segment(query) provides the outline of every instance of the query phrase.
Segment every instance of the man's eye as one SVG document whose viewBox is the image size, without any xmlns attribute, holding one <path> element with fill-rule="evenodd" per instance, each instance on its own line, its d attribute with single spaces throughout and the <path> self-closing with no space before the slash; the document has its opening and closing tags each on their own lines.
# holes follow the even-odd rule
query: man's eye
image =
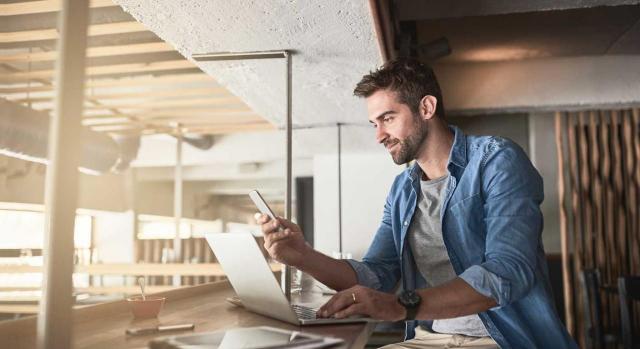
<svg viewBox="0 0 640 349">
<path fill-rule="evenodd" d="M 382 120 L 385 122 L 389 122 L 392 121 L 393 118 L 391 117 L 386 117 Z"/>
</svg>

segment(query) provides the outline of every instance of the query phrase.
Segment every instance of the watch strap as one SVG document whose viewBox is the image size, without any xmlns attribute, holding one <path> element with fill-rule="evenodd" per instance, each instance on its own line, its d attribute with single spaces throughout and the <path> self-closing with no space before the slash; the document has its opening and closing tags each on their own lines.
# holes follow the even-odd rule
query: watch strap
<svg viewBox="0 0 640 349">
<path fill-rule="evenodd" d="M 419 307 L 421 303 L 421 298 L 419 294 L 412 290 L 404 290 L 398 297 L 398 302 L 405 308 L 406 312 L 405 321 L 415 320 Z"/>
</svg>

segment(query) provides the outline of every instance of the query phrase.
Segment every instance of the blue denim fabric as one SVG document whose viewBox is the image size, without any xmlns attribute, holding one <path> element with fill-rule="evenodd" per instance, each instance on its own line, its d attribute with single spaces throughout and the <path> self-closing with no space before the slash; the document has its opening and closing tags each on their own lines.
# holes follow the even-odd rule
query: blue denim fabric
<svg viewBox="0 0 640 349">
<path fill-rule="evenodd" d="M 543 186 L 542 179 L 522 149 L 510 140 L 497 137 L 468 136 L 452 126 L 455 137 L 447 168 L 450 174 L 441 213 L 443 239 L 456 274 L 480 293 L 495 300 L 498 306 L 479 314 L 491 337 L 503 348 L 578 348 L 556 313 L 549 282 L 547 265 L 541 239 L 543 219 L 539 206 L 543 199 Z M 359 284 L 391 293 L 401 279 L 403 289 L 410 290 L 423 288 L 427 285 L 418 270 L 405 238 L 416 207 L 422 171 L 416 164 L 396 177 L 386 201 L 382 221 L 373 241 L 362 262 L 348 260 L 357 274 Z M 418 321 L 409 321 L 407 325 L 407 338 L 413 338 Z"/>
</svg>

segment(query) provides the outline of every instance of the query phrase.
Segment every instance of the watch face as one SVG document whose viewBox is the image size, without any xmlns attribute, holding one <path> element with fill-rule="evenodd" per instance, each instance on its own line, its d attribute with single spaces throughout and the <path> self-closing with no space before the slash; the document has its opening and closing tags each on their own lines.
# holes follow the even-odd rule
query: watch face
<svg viewBox="0 0 640 349">
<path fill-rule="evenodd" d="M 404 291 L 400 296 L 399 298 L 401 303 L 404 305 L 411 307 L 414 307 L 420 304 L 421 298 L 415 291 Z"/>
</svg>

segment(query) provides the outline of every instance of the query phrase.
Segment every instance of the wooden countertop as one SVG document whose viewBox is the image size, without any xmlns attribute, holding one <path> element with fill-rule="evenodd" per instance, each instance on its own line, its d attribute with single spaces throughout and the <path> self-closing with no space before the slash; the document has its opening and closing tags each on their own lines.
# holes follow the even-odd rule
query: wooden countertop
<svg viewBox="0 0 640 349">
<path fill-rule="evenodd" d="M 205 332 L 239 327 L 270 326 L 286 329 L 293 329 L 345 339 L 345 345 L 336 348 L 363 348 L 375 325 L 369 324 L 322 325 L 299 327 L 253 313 L 226 303 L 225 298 L 235 296 L 234 291 L 227 281 L 217 282 L 163 292 L 156 294 L 168 297 L 164 308 L 157 319 L 133 320 L 125 300 L 81 307 L 74 310 L 74 348 L 146 348 L 149 341 L 158 335 L 129 337 L 125 336 L 125 329 L 132 327 L 144 327 L 163 324 L 195 323 L 195 332 Z M 0 343 L 8 348 L 36 348 L 36 316 L 20 319 L 0 322 Z M 171 334 L 190 334 L 190 330 Z"/>
<path fill-rule="evenodd" d="M 111 275 L 134 276 L 142 275 L 151 276 L 173 275 L 212 276 L 226 276 L 218 263 L 197 263 L 192 264 L 174 263 L 160 264 L 162 263 L 148 263 L 126 264 L 102 264 L 76 265 L 73 272 L 77 274 L 100 275 Z M 43 269 L 42 266 L 24 265 L 0 265 L 0 273 L 6 273 L 10 274 L 19 273 L 42 273 Z M 281 269 L 280 263 L 270 263 L 271 269 L 275 272 Z"/>
</svg>

